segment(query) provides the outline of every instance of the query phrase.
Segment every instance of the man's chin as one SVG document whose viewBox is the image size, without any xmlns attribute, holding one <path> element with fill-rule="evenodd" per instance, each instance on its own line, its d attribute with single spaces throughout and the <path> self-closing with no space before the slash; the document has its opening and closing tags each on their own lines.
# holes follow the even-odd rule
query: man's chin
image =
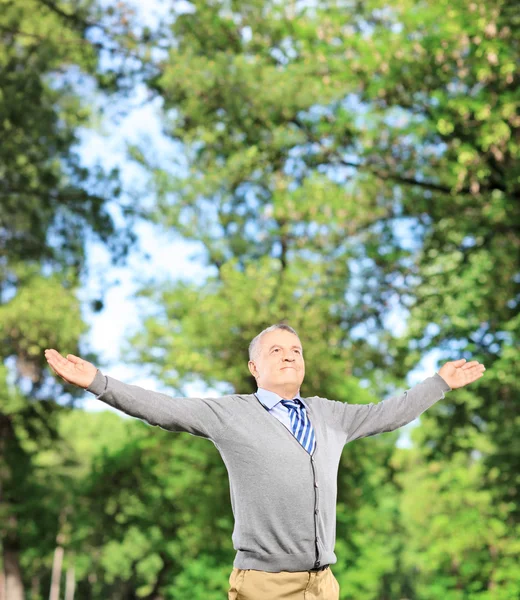
<svg viewBox="0 0 520 600">
<path fill-rule="evenodd" d="M 281 377 L 282 381 L 286 381 L 291 383 L 298 382 L 302 383 L 303 379 L 303 378 L 300 372 L 290 369 L 286 369 L 288 370 L 283 370 L 281 373 Z"/>
</svg>

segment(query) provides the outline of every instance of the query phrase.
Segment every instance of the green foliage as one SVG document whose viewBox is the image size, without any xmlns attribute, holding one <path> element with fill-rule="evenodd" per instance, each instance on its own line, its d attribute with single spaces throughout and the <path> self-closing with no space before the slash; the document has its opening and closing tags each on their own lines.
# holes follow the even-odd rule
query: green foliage
<svg viewBox="0 0 520 600">
<path fill-rule="evenodd" d="M 226 470 L 216 449 L 208 449 L 206 442 L 198 438 L 179 436 L 150 428 L 140 423 L 128 422 L 126 438 L 109 449 L 105 444 L 107 431 L 94 433 L 92 438 L 106 449 L 95 456 L 82 491 L 82 505 L 73 516 L 75 533 L 71 538 L 71 549 L 87 558 L 84 573 L 98 573 L 100 582 L 95 587 L 97 595 L 104 595 L 107 589 L 119 589 L 126 586 L 135 590 L 138 597 L 147 597 L 158 586 L 177 590 L 176 574 L 181 573 L 179 586 L 187 585 L 197 568 L 197 562 L 205 552 L 211 555 L 214 572 L 221 572 L 233 556 L 229 535 L 232 523 Z M 222 577 L 208 587 L 221 590 Z M 89 516 L 93 514 L 98 515 L 94 522 Z M 186 565 L 191 565 L 187 572 L 182 571 Z"/>
<path fill-rule="evenodd" d="M 481 484 L 488 478 L 483 462 L 459 451 L 450 459 L 421 464 L 420 455 L 405 457 L 405 468 L 397 477 L 403 488 L 401 517 L 406 534 L 407 543 L 404 559 L 406 566 L 423 574 L 418 582 L 417 593 L 421 598 L 436 599 L 441 592 L 449 598 L 515 598 L 520 591 L 520 582 L 513 558 L 519 551 L 518 536 L 519 524 L 508 526 L 514 506 L 498 500 L 497 493 Z"/>
<path fill-rule="evenodd" d="M 229 563 L 217 562 L 217 559 L 212 555 L 201 553 L 197 558 L 186 565 L 181 574 L 175 578 L 175 582 L 165 590 L 165 597 L 172 600 L 191 597 L 196 598 L 204 598 L 208 600 L 221 600 L 223 594 L 229 587 L 230 568 Z"/>
<path fill-rule="evenodd" d="M 0 196 L 0 335 L 2 341 L 0 395 L 0 531 L 4 559 L 10 570 L 6 574 L 8 595 L 18 600 L 19 596 L 10 586 L 14 581 L 17 590 L 30 581 L 31 569 L 37 578 L 47 569 L 68 509 L 62 511 L 60 503 L 67 495 L 52 474 L 52 465 L 38 465 L 37 452 L 45 452 L 57 441 L 56 423 L 61 407 L 53 401 L 64 388 L 50 376 L 43 353 L 44 348 L 55 346 L 75 354 L 89 355 L 78 350 L 82 338 L 87 331 L 76 294 L 86 267 L 86 242 L 96 237 L 106 246 L 114 262 L 122 262 L 134 237 L 127 224 L 116 226 L 107 208 L 109 200 L 117 203 L 120 191 L 116 172 L 106 173 L 99 167 L 88 171 L 82 167 L 76 150 L 80 128 L 89 125 L 92 113 L 89 104 L 96 87 L 99 47 L 89 41 L 87 34 L 92 26 L 93 4 L 31 0 L 1 3 L 0 18 Z M 56 485 L 55 503 L 49 505 L 47 491 L 50 484 Z M 81 392 L 68 388 L 68 400 L 73 401 Z M 18 570 L 20 564 L 30 571 Z"/>
<path fill-rule="evenodd" d="M 17 354 L 19 365 L 23 357 L 29 365 L 30 361 L 39 360 L 43 348 L 47 346 L 73 348 L 80 337 L 87 329 L 81 318 L 79 303 L 73 289 L 67 285 L 65 276 L 54 274 L 49 277 L 43 277 L 33 268 L 26 274 L 20 275 L 20 290 L 12 299 L 0 307 L 0 335 L 9 341 L 3 348 L 4 357 Z M 42 321 L 42 313 L 49 316 Z M 34 304 L 34 298 L 38 298 L 38 304 Z"/>
<path fill-rule="evenodd" d="M 308 372 L 302 392 L 350 402 L 370 402 L 403 388 L 403 379 L 428 350 L 440 350 L 440 359 L 473 358 L 486 364 L 486 379 L 450 394 L 424 414 L 410 450 L 395 448 L 396 434 L 361 440 L 344 449 L 338 477 L 337 575 L 344 597 L 372 600 L 389 598 L 506 600 L 520 596 L 517 568 L 519 513 L 518 375 L 519 122 L 517 11 L 515 2 L 415 1 L 346 3 L 223 2 L 194 0 L 191 11 L 173 16 L 170 36 L 149 43 L 168 48 L 168 56 L 152 76 L 143 68 L 148 87 L 163 100 L 165 132 L 182 145 L 185 163 L 182 177 L 157 164 L 153 148 L 132 147 L 132 157 L 148 169 L 157 200 L 147 215 L 157 225 L 200 243 L 213 274 L 201 284 L 152 280 L 140 291 L 154 306 L 125 348 L 127 360 L 148 367 L 159 380 L 180 393 L 193 380 L 221 389 L 250 391 L 253 385 L 246 367 L 248 342 L 262 327 L 285 319 L 301 333 Z M 23 567 L 46 582 L 58 531 L 77 570 L 79 598 L 218 598 L 225 592 L 233 555 L 230 538 L 232 523 L 226 472 L 217 451 L 203 440 L 120 421 L 113 415 L 62 414 L 59 423 L 63 440 L 52 450 L 41 425 L 59 417 L 49 403 L 30 403 L 3 373 L 2 413 L 12 418 L 8 482 L 18 481 L 1 513 L 22 515 Z M 32 375 L 39 396 L 44 396 L 38 350 L 55 341 L 71 353 L 84 331 L 74 294 L 84 259 L 84 231 L 90 227 L 118 253 L 103 198 L 117 194 L 116 181 L 80 169 L 73 151 L 77 128 L 87 122 L 90 111 L 64 73 L 73 63 L 108 89 L 118 87 L 115 73 L 98 71 L 95 50 L 85 41 L 87 6 L 77 10 L 72 23 L 46 3 L 25 0 L 1 14 L 10 43 L 0 50 L 0 132 L 7 141 L 0 151 L 3 199 L 0 220 L 9 235 L 0 283 L 10 292 L 0 307 L 5 360 L 16 356 L 18 368 Z M 391 331 L 387 320 L 397 308 L 404 327 L 400 335 Z M 39 502 L 20 502 L 24 494 Z M 135 37 L 125 48 L 135 52 Z"/>
<path fill-rule="evenodd" d="M 117 195 L 117 182 L 100 171 L 87 172 L 81 166 L 74 150 L 78 127 L 87 125 L 91 110 L 78 93 L 74 67 L 85 75 L 94 73 L 97 63 L 97 50 L 84 38 L 85 28 L 66 20 L 52 2 L 46 3 L 35 0 L 26 0 L 16 3 L 3 3 L 0 31 L 4 42 L 0 50 L 0 136 L 2 140 L 0 151 L 0 175 L 2 179 L 0 221 L 7 235 L 6 240 L 10 261 L 44 261 L 51 267 L 68 265 L 77 271 L 84 266 L 84 249 L 85 227 L 91 229 L 119 255 L 123 256 L 129 243 L 128 235 L 118 233 L 105 207 L 106 199 Z M 4 265 L 1 281 L 10 277 L 10 269 Z"/>
</svg>

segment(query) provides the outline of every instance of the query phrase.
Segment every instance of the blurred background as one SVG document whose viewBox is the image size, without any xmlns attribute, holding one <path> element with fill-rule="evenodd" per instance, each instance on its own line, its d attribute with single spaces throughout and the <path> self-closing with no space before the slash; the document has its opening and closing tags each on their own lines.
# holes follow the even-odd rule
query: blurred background
<svg viewBox="0 0 520 600">
<path fill-rule="evenodd" d="M 520 249 L 519 74 L 520 9 L 514 0 L 457 0 L 217 1 L 3 0 L 0 6 L 0 524 L 0 600 L 224 600 L 235 553 L 231 540 L 233 525 L 226 468 L 212 443 L 188 434 L 172 434 L 125 416 L 51 374 L 44 357 L 45 347 L 79 355 L 118 379 L 177 396 L 249 393 L 256 389 L 247 369 L 247 345 L 262 328 L 283 320 L 298 330 L 306 352 L 307 376 L 301 393 L 354 403 L 378 402 L 432 375 L 445 361 L 466 357 L 485 364 L 486 377 L 449 394 L 408 427 L 345 446 L 338 476 L 336 574 L 344 600 L 515 600 L 520 597 L 519 412 Z"/>
</svg>

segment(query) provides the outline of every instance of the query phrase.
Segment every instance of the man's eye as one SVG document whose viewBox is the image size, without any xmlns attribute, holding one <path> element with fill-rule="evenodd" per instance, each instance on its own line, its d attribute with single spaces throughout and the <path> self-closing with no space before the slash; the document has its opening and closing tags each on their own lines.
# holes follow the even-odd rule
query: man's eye
<svg viewBox="0 0 520 600">
<path fill-rule="evenodd" d="M 296 353 L 300 354 L 300 351 L 296 349 L 295 352 L 298 352 Z"/>
</svg>

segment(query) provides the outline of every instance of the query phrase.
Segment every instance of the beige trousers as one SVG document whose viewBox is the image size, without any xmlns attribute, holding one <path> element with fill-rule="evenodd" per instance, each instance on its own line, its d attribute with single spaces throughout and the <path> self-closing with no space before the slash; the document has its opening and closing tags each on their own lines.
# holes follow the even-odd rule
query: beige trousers
<svg viewBox="0 0 520 600">
<path fill-rule="evenodd" d="M 339 600 L 339 585 L 329 566 L 321 571 L 311 571 L 291 572 L 287 571 L 275 572 L 268 572 L 249 569 L 244 570 L 234 567 L 229 578 L 230 589 L 228 591 L 228 600 Z"/>
</svg>

